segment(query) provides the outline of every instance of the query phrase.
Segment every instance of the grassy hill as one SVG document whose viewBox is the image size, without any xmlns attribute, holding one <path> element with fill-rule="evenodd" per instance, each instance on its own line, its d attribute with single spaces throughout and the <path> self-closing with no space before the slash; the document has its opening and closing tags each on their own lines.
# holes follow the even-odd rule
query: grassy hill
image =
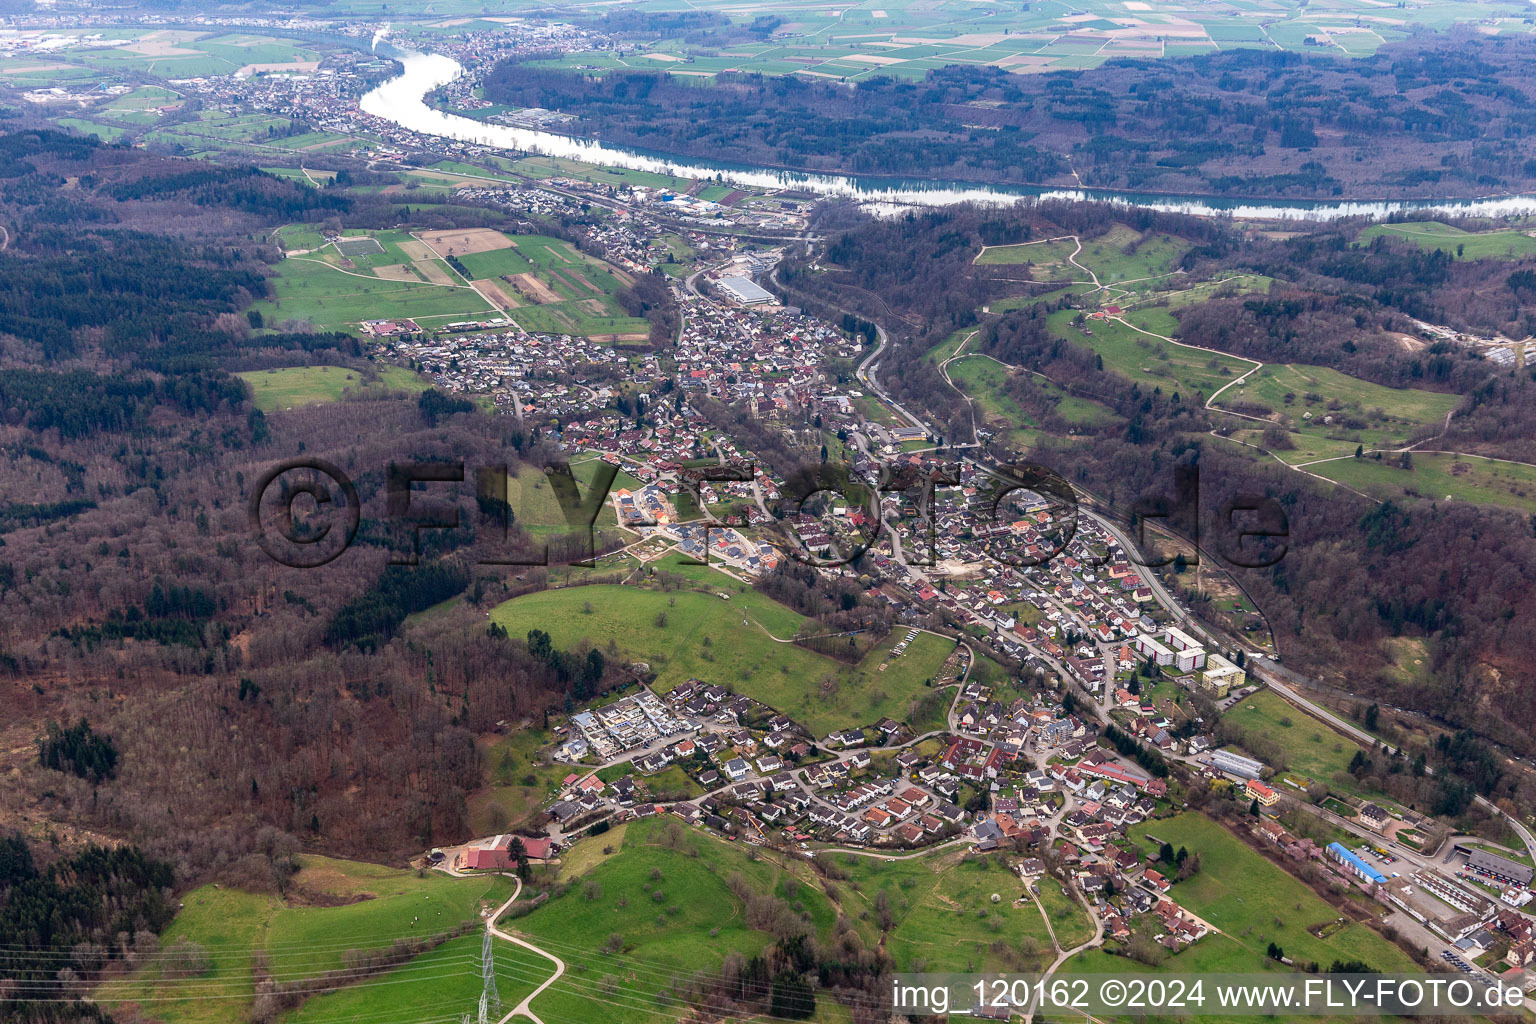
<svg viewBox="0 0 1536 1024">
<path fill-rule="evenodd" d="M 381 368 L 377 380 L 369 380 L 366 374 L 346 367 L 328 366 L 312 366 L 241 372 L 236 374 L 251 387 L 253 400 L 258 409 L 268 412 L 341 400 L 348 392 L 356 395 L 373 394 L 381 397 L 388 391 L 421 392 L 431 385 L 425 378 L 403 367 L 389 366 Z"/>
<path fill-rule="evenodd" d="M 1410 222 L 1372 225 L 1362 230 L 1356 238 L 1356 244 L 1367 243 L 1380 236 L 1411 242 L 1421 248 L 1447 252 L 1459 259 L 1473 260 L 1482 259 L 1517 260 L 1536 253 L 1536 238 L 1525 231 L 1513 230 L 1470 232 L 1438 222 Z"/>
<path fill-rule="evenodd" d="M 1421 498 L 1437 501 L 1459 501 L 1501 506 L 1536 514 L 1536 468 L 1524 464 L 1503 462 L 1463 455 L 1414 453 L 1411 457 L 1411 466 L 1405 469 L 1394 456 L 1385 456 L 1380 462 L 1372 458 L 1336 460 L 1307 467 L 1313 472 L 1380 497 L 1400 497 Z"/>
<path fill-rule="evenodd" d="M 1000 856 L 976 857 L 950 851 L 907 860 L 883 861 L 871 857 L 832 854 L 837 868 L 849 878 L 839 890 L 845 914 L 856 922 L 867 943 L 879 942 L 881 907 L 886 907 L 891 922 L 884 945 L 900 971 L 1036 971 L 1051 959 L 1050 938 L 1039 908 L 1031 899 L 1015 905 L 1026 893 L 1024 884 Z M 1053 907 L 1052 925 L 1073 935 L 1092 930 L 1084 911 L 1075 905 Z"/>
<path fill-rule="evenodd" d="M 162 950 L 185 938 L 207 950 L 209 970 L 194 977 L 171 977 L 158 959 L 123 979 L 106 982 L 98 990 L 96 999 L 109 1008 L 135 1003 L 167 1024 L 200 1024 L 243 1019 L 255 992 L 252 971 L 259 953 L 276 979 L 289 981 L 340 967 L 347 951 L 381 949 L 400 937 L 430 937 L 479 918 L 481 909 L 502 904 L 512 891 L 512 881 L 501 877 L 457 879 L 436 872 L 421 876 L 411 871 L 321 857 L 303 857 L 286 899 L 214 885 L 201 886 L 184 896 L 182 910 L 161 939 Z M 478 985 L 479 967 L 464 967 Z"/>
<path fill-rule="evenodd" d="M 1127 311 L 1124 324 L 1116 321 L 1090 321 L 1086 326 L 1092 333 L 1088 334 L 1070 325 L 1078 313 L 1068 308 L 1049 315 L 1048 323 L 1054 333 L 1101 356 L 1105 367 L 1147 387 L 1159 387 L 1166 393 L 1176 391 L 1189 398 L 1196 392 L 1209 395 L 1252 368 L 1252 361 L 1173 345 L 1143 332 L 1170 337 L 1176 332 L 1177 323 L 1168 311 L 1158 308 Z"/>
<path fill-rule="evenodd" d="M 784 903 L 784 910 L 823 939 L 829 938 L 837 914 L 823 891 L 771 858 L 749 856 L 748 848 L 710 838 L 672 818 L 629 823 L 621 837 L 599 836 L 580 844 L 569 858 L 581 871 L 564 877 L 573 883 L 536 910 L 503 925 L 565 959 L 568 973 L 534 1001 L 532 1011 L 551 1021 L 591 1020 L 596 1001 L 603 1003 L 602 1019 L 617 1024 L 673 1020 L 677 1015 L 656 998 L 676 981 L 716 969 L 729 951 L 752 955 L 772 944 L 772 936 L 749 923 L 747 906 L 731 887 L 732 876 L 740 876 L 757 893 L 771 893 Z"/>
<path fill-rule="evenodd" d="M 802 616 L 754 592 L 643 589 L 629 586 L 601 585 L 538 592 L 508 601 L 491 611 L 491 619 L 519 638 L 535 627 L 548 631 L 556 647 L 573 648 L 585 639 L 607 652 L 611 647 L 631 659 L 647 662 L 657 675 L 655 688 L 663 693 L 691 678 L 722 684 L 787 713 L 820 737 L 836 729 L 868 724 L 887 716 L 906 721 L 912 702 L 936 693 L 924 684 L 936 677 L 954 646 L 950 640 L 924 633 L 899 656 L 888 656 L 894 640 L 877 645 L 854 667 L 786 642 L 806 622 Z M 941 706 L 924 708 L 913 725 L 921 732 L 942 722 Z"/>
<path fill-rule="evenodd" d="M 474 1015 L 482 987 L 481 963 L 482 937 L 477 933 L 453 940 L 369 981 L 308 999 L 300 1008 L 281 1017 L 282 1024 L 337 1024 L 341 1022 L 366 1021 L 370 1024 L 420 1024 L 424 1020 L 455 1013 Z M 500 940 L 493 947 L 498 993 L 502 1002 L 502 1014 L 510 1010 L 552 973 L 553 965 L 543 957 Z"/>
<path fill-rule="evenodd" d="M 1440 424 L 1461 401 L 1460 396 L 1405 388 L 1391 388 L 1355 378 L 1326 367 L 1300 364 L 1268 364 L 1247 375 L 1242 385 L 1230 387 L 1222 393 L 1214 407 L 1240 403 L 1247 407 L 1260 407 L 1289 424 L 1293 447 L 1276 453 L 1290 464 L 1351 453 L 1358 443 L 1368 448 L 1401 447 L 1419 426 Z M 1241 438 L 1257 444 L 1253 437 L 1245 434 Z M 1245 407 L 1245 413 L 1264 415 Z"/>
</svg>

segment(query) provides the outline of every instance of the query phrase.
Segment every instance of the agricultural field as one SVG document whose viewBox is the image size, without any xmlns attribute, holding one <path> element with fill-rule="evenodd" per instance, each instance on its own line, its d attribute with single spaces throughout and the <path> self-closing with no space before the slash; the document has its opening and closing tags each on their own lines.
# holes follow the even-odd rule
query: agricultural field
<svg viewBox="0 0 1536 1024">
<path fill-rule="evenodd" d="M 170 1024 L 208 1024 L 229 1019 L 230 1008 L 247 1007 L 254 992 L 252 969 L 257 952 L 263 953 L 275 978 L 283 979 L 340 967 L 346 951 L 382 949 L 400 936 L 432 937 L 479 918 L 482 910 L 503 903 L 514 887 L 503 877 L 456 879 L 437 872 L 420 877 L 413 871 L 305 855 L 290 887 L 290 900 L 209 884 L 186 894 L 180 913 L 161 939 L 163 949 L 185 938 L 206 950 L 209 969 L 196 977 L 168 978 L 158 964 L 101 985 L 95 998 L 109 1007 L 152 998 L 156 1017 Z M 479 968 L 454 957 L 453 962 L 472 982 L 478 992 Z M 415 962 L 399 969 L 409 973 Z M 473 939 L 477 959 L 479 937 Z"/>
<path fill-rule="evenodd" d="M 168 79 L 274 71 L 311 71 L 321 59 L 320 53 L 295 40 L 243 33 L 220 34 L 182 29 L 113 29 L 104 38 L 88 39 L 83 35 L 78 45 L 60 48 L 58 57 L 109 73 L 138 72 Z"/>
<path fill-rule="evenodd" d="M 638 341 L 648 337 L 649 323 L 626 315 L 615 297 L 629 283 L 625 274 L 603 261 L 584 254 L 563 240 L 544 236 L 509 236 L 487 229 L 424 232 L 418 237 L 441 257 L 450 257 L 464 268 L 468 279 L 491 289 L 513 310 L 513 318 L 527 331 L 574 334 L 617 341 Z"/>
<path fill-rule="evenodd" d="M 936 728 L 943 721 L 945 695 L 924 685 L 936 677 L 954 646 L 952 641 L 923 633 L 901 655 L 886 659 L 895 640 L 887 637 L 854 666 L 783 641 L 793 636 L 805 620 L 795 612 L 749 590 L 721 598 L 722 587 L 708 593 L 686 590 L 672 592 L 608 585 L 530 593 L 496 607 L 490 617 L 518 638 L 537 627 L 548 631 L 556 647 L 575 648 L 583 639 L 606 651 L 610 642 L 629 659 L 647 662 L 656 676 L 655 688 L 663 694 L 691 677 L 719 683 L 786 713 L 820 736 L 840 728 L 871 724 L 883 716 L 907 721 L 911 704 L 930 696 L 913 728 Z"/>
<path fill-rule="evenodd" d="M 481 295 L 470 288 L 383 279 L 357 270 L 347 270 L 313 257 L 290 257 L 275 266 L 270 281 L 276 295 L 252 305 L 269 325 L 277 326 L 288 320 L 307 320 L 323 330 L 354 330 L 363 320 L 413 318 L 430 330 L 434 322 L 498 315 Z"/>
<path fill-rule="evenodd" d="M 572 886 L 527 915 L 504 922 L 502 926 L 563 957 L 568 972 L 533 1002 L 531 1009 L 546 1020 L 575 1021 L 591 1019 L 593 994 L 604 991 L 604 1019 L 619 1024 L 672 1020 L 657 994 L 675 980 L 717 968 L 728 951 L 752 955 L 772 944 L 772 936 L 749 925 L 744 902 L 733 890 L 729 880 L 738 875 L 757 893 L 771 893 L 821 939 L 829 938 L 837 913 L 819 886 L 768 857 L 751 858 L 741 846 L 714 839 L 667 818 L 628 823 L 621 834 L 598 835 L 579 844 L 567 858 L 582 868 L 579 878 L 563 873 Z"/>
<path fill-rule="evenodd" d="M 91 121 L 79 118 L 68 117 L 58 119 L 56 123 L 63 127 L 86 134 L 94 135 L 104 142 L 113 142 L 120 138 L 126 133 L 126 129 L 118 126 Z"/>
<path fill-rule="evenodd" d="M 771 39 L 733 39 L 726 45 L 667 38 L 643 51 L 622 56 L 604 50 L 567 54 L 545 63 L 595 72 L 641 68 L 691 76 L 711 76 L 727 71 L 785 74 L 802 73 L 849 81 L 878 76 L 920 79 L 928 70 L 948 64 L 990 65 L 1019 73 L 1038 73 L 1096 66 L 1113 57 L 1156 58 L 1246 47 L 1318 53 L 1315 40 L 1326 40 L 1327 52 L 1347 56 L 1366 56 L 1385 43 L 1405 38 L 1419 26 L 1440 29 L 1489 17 L 1488 10 L 1466 1 L 1444 5 L 1414 1 L 1384 17 L 1362 19 L 1361 6 L 1348 0 L 1324 0 L 1282 19 L 1264 5 L 1242 5 L 1217 11 L 1156 3 L 1090 3 L 1085 6 L 1033 5 L 989 10 L 979 17 L 974 6 L 957 0 L 897 0 L 891 3 L 831 8 L 787 0 L 754 8 L 751 15 L 777 18 L 783 25 Z M 1522 13 L 1511 4 L 1493 16 L 1501 31 L 1530 31 L 1521 22 Z M 740 18 L 743 9 L 724 0 L 702 0 L 693 7 Z M 673 11 L 664 0 L 651 0 L 638 10 Z"/>
<path fill-rule="evenodd" d="M 344 367 L 316 366 L 244 372 L 237 375 L 250 386 L 255 405 L 264 412 L 268 412 L 308 405 L 339 401 L 346 390 L 363 382 L 359 372 Z"/>
<path fill-rule="evenodd" d="M 282 226 L 273 232 L 271 240 L 287 252 L 313 251 L 325 247 L 327 241 L 314 224 L 299 223 Z"/>
<path fill-rule="evenodd" d="M 1325 969 L 1335 960 L 1361 959 L 1377 971 L 1416 971 L 1408 955 L 1364 924 L 1350 923 L 1325 939 L 1316 938 L 1307 929 L 1336 919 L 1340 914 L 1302 883 L 1286 873 L 1214 821 L 1193 811 L 1169 818 L 1152 820 L 1131 829 L 1131 834 L 1154 856 L 1162 841 L 1200 855 L 1203 867 L 1192 877 L 1173 886 L 1169 897 L 1220 930 L 1168 959 L 1160 966 L 1165 972 L 1256 972 L 1291 969 L 1276 965 L 1265 956 L 1270 941 L 1280 946 L 1288 957 L 1301 962 L 1316 961 Z M 1089 950 L 1071 959 L 1064 969 L 1076 973 L 1114 973 L 1155 970 L 1099 950 Z"/>
<path fill-rule="evenodd" d="M 1380 460 L 1368 457 L 1360 459 L 1347 458 L 1310 465 L 1308 471 L 1376 496 L 1418 498 L 1436 501 L 1459 501 L 1506 507 L 1528 513 L 1536 513 L 1536 467 L 1518 463 L 1502 462 L 1466 455 L 1411 453 L 1409 468 L 1403 468 L 1396 456 L 1386 455 Z"/>
<path fill-rule="evenodd" d="M 181 93 L 165 87 L 146 85 L 134 89 L 109 101 L 103 110 L 111 113 L 114 118 L 125 119 L 132 114 L 143 114 L 155 120 L 162 109 L 179 103 L 183 98 Z"/>
<path fill-rule="evenodd" d="M 1356 244 L 1366 244 L 1379 237 L 1408 241 L 1422 248 L 1449 253 L 1458 259 L 1473 260 L 1483 259 L 1516 260 L 1536 254 L 1536 233 L 1525 230 L 1500 230 L 1484 232 L 1470 232 L 1434 221 L 1370 225 L 1356 236 Z"/>
<path fill-rule="evenodd" d="M 1048 324 L 1056 334 L 1101 356 L 1105 367 L 1147 387 L 1160 387 L 1165 393 L 1178 391 L 1185 400 L 1193 400 L 1196 395 L 1209 395 L 1253 367 L 1253 363 L 1233 356 L 1178 346 L 1143 332 L 1172 337 L 1178 324 L 1167 311 L 1159 308 L 1129 311 L 1124 315 L 1125 323 L 1114 320 L 1087 321 L 1085 327 L 1091 334 L 1070 324 L 1078 313 L 1069 309 L 1050 314 Z"/>
<path fill-rule="evenodd" d="M 1050 939 L 1038 906 L 1026 897 L 1025 885 L 1000 856 L 980 857 L 957 851 L 943 851 L 921 857 L 890 862 L 854 855 L 821 854 L 833 858 L 838 871 L 848 876 L 847 884 L 839 884 L 839 896 L 845 916 L 854 922 L 870 947 L 879 942 L 882 905 L 890 920 L 884 946 L 901 971 L 966 971 L 1037 970 L 1051 959 Z M 1093 932 L 1085 912 L 1074 903 L 1072 910 L 1052 919 L 1052 925 L 1073 935 Z M 1054 883 L 1042 879 L 1042 890 Z"/>
<path fill-rule="evenodd" d="M 153 128 L 142 135 L 144 139 L 192 149 L 225 145 L 250 151 L 250 145 L 280 147 L 292 130 L 292 122 L 286 118 L 262 113 L 229 114 L 218 110 L 207 109 L 198 112 L 197 119 Z M 110 107 L 97 112 L 98 117 L 135 129 L 154 124 L 160 119 L 160 112 L 154 108 L 118 110 Z"/>
<path fill-rule="evenodd" d="M 89 69 L 58 62 L 44 57 L 9 60 L 0 60 L 0 82 L 19 88 L 32 89 L 57 85 L 76 84 L 80 80 L 94 77 L 95 73 Z"/>
</svg>

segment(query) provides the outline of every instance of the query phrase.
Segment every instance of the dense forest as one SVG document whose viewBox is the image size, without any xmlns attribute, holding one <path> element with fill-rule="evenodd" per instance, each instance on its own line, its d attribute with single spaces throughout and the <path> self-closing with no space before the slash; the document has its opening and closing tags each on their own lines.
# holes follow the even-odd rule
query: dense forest
<svg viewBox="0 0 1536 1024">
<path fill-rule="evenodd" d="M 339 197 L 246 168 L 219 168 L 43 130 L 0 135 L 0 220 L 8 229 L 0 269 L 0 487 L 12 499 L 0 506 L 0 696 L 7 777 L 0 813 L 50 820 L 74 835 L 112 835 L 175 869 L 178 884 L 213 879 L 265 890 L 282 883 L 286 853 L 300 844 L 345 855 L 387 858 L 465 834 L 467 796 L 484 778 L 475 736 L 564 705 L 574 690 L 597 692 L 619 668 L 582 650 L 538 657 L 519 639 L 485 634 L 484 610 L 513 593 L 543 585 L 545 569 L 487 572 L 478 563 L 528 541 L 517 522 L 495 521 L 470 486 L 434 489 L 433 500 L 457 507 L 463 529 L 416 531 L 388 513 L 388 466 L 397 462 L 463 459 L 473 465 L 543 466 L 559 453 L 536 433 L 431 390 L 421 397 L 374 388 L 363 398 L 268 417 L 254 407 L 237 371 L 319 363 L 346 366 L 370 381 L 378 375 L 353 338 L 298 325 L 287 331 L 262 330 L 241 312 L 265 291 L 273 249 L 259 241 L 274 225 L 304 219 L 331 227 L 396 225 L 407 209 L 380 197 Z M 247 507 L 263 468 L 297 454 L 324 457 L 353 476 L 362 506 L 354 548 L 317 571 L 281 567 L 254 542 Z M 505 224 L 504 214 L 443 203 L 421 220 L 441 227 Z M 455 594 L 462 604 L 401 635 L 405 616 Z M 634 307 L 665 318 L 653 289 L 636 288 Z M 157 929 L 153 913 L 128 931 Z M 415 551 L 419 566 L 389 566 Z"/>
<path fill-rule="evenodd" d="M 721 74 L 711 84 L 658 72 L 611 72 L 597 76 L 515 60 L 498 65 L 485 78 L 486 97 L 495 102 L 578 112 L 577 133 L 681 156 L 748 162 L 804 170 L 892 176 L 911 175 L 1003 183 L 1079 184 L 1118 189 L 1299 198 L 1465 196 L 1536 188 L 1536 118 L 1527 79 L 1536 44 L 1527 37 L 1460 30 L 1384 46 L 1374 56 L 1350 59 L 1241 48 L 1199 57 L 1115 60 L 1089 70 L 1023 76 L 992 67 L 954 65 L 932 70 L 922 82 L 871 76 L 856 84 L 750 74 Z"/>
<path fill-rule="evenodd" d="M 598 77 L 510 62 L 496 66 L 485 79 L 485 94 L 499 104 L 580 111 L 582 125 L 600 132 L 605 140 L 681 155 L 760 163 L 804 170 L 897 176 L 905 174 L 1020 182 L 1052 180 L 1069 172 L 1065 160 L 1032 144 L 1029 131 L 993 131 L 991 125 L 966 124 L 952 116 L 955 108 L 987 99 L 997 83 L 959 68 L 944 68 L 925 84 L 878 78 L 854 87 L 790 76 L 722 75 L 716 85 L 700 86 L 687 79 L 663 73 L 624 73 Z"/>
<path fill-rule="evenodd" d="M 171 866 L 129 846 L 109 849 L 93 845 L 41 868 L 21 835 L 0 835 L 0 947 L 6 951 L 5 979 L 0 985 L 0 1016 L 9 1021 L 111 1020 L 96 1007 L 76 999 L 81 987 L 76 983 L 114 961 L 125 960 L 154 943 L 156 935 L 170 923 L 177 906 L 170 896 L 175 877 Z"/>
</svg>

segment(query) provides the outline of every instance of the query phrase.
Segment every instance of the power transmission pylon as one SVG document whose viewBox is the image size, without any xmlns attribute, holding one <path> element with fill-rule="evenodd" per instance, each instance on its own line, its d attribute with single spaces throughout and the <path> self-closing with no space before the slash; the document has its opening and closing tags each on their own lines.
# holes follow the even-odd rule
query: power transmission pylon
<svg viewBox="0 0 1536 1024">
<path fill-rule="evenodd" d="M 479 1024 L 489 1024 L 488 1017 L 490 1011 L 499 1012 L 502 1006 L 496 982 L 493 946 L 493 937 L 488 926 L 483 936 L 482 955 L 482 968 L 483 982 L 481 998 L 479 1006 Z"/>
</svg>

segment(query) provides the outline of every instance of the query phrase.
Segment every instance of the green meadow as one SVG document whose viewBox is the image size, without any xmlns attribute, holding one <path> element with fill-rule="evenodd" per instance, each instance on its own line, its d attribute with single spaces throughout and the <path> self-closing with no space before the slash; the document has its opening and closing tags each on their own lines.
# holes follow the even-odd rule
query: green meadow
<svg viewBox="0 0 1536 1024">
<path fill-rule="evenodd" d="M 1070 278 L 1083 273 L 1069 263 L 1069 258 L 1078 250 L 1078 244 L 1071 239 L 1058 239 L 989 246 L 983 249 L 977 256 L 974 262 L 979 265 L 1006 265 L 1031 264 L 1036 272 L 1031 274 L 1038 280 Z"/>
<path fill-rule="evenodd" d="M 1398 456 L 1386 455 L 1379 461 L 1371 457 L 1342 459 L 1307 466 L 1309 471 L 1379 497 L 1412 498 L 1437 501 L 1459 501 L 1510 508 L 1527 513 L 1536 513 L 1536 467 L 1519 463 L 1500 462 L 1467 455 L 1415 453 L 1410 454 L 1411 466 L 1403 469 Z"/>
<path fill-rule="evenodd" d="M 1031 426 L 1038 426 L 1037 421 L 1024 410 L 1007 390 L 1011 374 L 1009 367 L 988 356 L 980 355 L 966 355 L 951 362 L 947 368 L 950 377 L 957 386 L 976 403 L 979 422 L 990 423 L 995 420 L 1002 420 L 1004 436 L 1011 436 L 1016 429 Z"/>
<path fill-rule="evenodd" d="M 375 378 L 349 367 L 313 366 L 242 372 L 237 375 L 251 387 L 253 403 L 262 411 L 268 412 L 341 400 L 345 396 L 382 396 L 395 391 L 420 392 L 431 386 L 425 378 L 403 367 L 389 366 L 380 368 Z"/>
<path fill-rule="evenodd" d="M 1374 224 L 1362 230 L 1356 238 L 1356 244 L 1367 243 L 1379 237 L 1408 241 L 1420 247 L 1448 253 L 1459 259 L 1474 260 L 1482 259 L 1515 260 L 1536 254 L 1536 235 L 1523 230 L 1501 230 L 1485 232 L 1470 232 L 1435 221 Z"/>
<path fill-rule="evenodd" d="M 1265 688 L 1245 698 L 1224 713 L 1222 721 L 1236 725 L 1247 733 L 1279 745 L 1284 750 L 1289 771 L 1333 787 L 1353 792 L 1360 787 L 1352 782 L 1339 786 L 1332 780 L 1346 774 L 1351 760 L 1362 749 L 1359 744 L 1309 715 Z"/>
<path fill-rule="evenodd" d="M 964 971 L 1037 970 L 1051 959 L 1050 939 L 1039 907 L 1027 896 L 1024 883 L 1000 855 L 981 857 L 947 851 L 911 859 L 883 861 L 870 857 L 824 853 L 848 879 L 838 887 L 844 914 L 857 925 L 868 946 L 881 941 L 881 907 L 891 923 L 884 933 L 884 946 L 901 971 Z M 1073 902 L 1070 909 L 1051 904 L 1052 926 L 1075 936 L 1093 930 L 1084 911 Z M 1052 884 L 1047 878 L 1041 884 L 1042 891 Z"/>
<path fill-rule="evenodd" d="M 360 983 L 308 999 L 302 1006 L 280 1018 L 283 1024 L 336 1024 L 340 1022 L 366 1021 L 370 1024 L 419 1024 L 425 1013 L 442 1012 L 475 1015 L 482 988 L 481 958 L 482 937 L 477 933 L 454 939 L 391 970 Z M 553 962 L 533 952 L 497 939 L 492 950 L 502 1014 L 508 1012 L 554 972 Z"/>
<path fill-rule="evenodd" d="M 1091 270 L 1102 285 L 1148 283 L 1165 278 L 1173 272 L 1179 259 L 1189 248 L 1189 242 L 1168 234 L 1143 234 L 1123 225 L 1116 225 L 1102 235 L 1078 243 L 1070 238 L 1038 241 L 986 247 L 975 258 L 977 265 L 1002 265 L 1031 264 L 1030 276 L 1037 281 L 1087 281 L 1089 276 L 1081 267 Z"/>
<path fill-rule="evenodd" d="M 1180 973 L 1289 971 L 1266 956 L 1269 943 L 1279 944 L 1287 956 L 1300 962 L 1318 962 L 1324 970 L 1335 960 L 1359 959 L 1378 971 L 1418 973 L 1408 954 L 1363 923 L 1351 923 L 1322 940 L 1307 930 L 1336 919 L 1340 913 L 1299 881 L 1276 866 L 1216 822 L 1194 811 L 1163 819 L 1155 819 L 1131 828 L 1131 835 L 1152 855 L 1163 841 L 1201 856 L 1201 869 L 1193 877 L 1173 885 L 1169 897 L 1219 930 L 1164 961 L 1162 969 Z M 1075 957 L 1066 966 L 1074 973 L 1123 973 L 1128 970 L 1147 970 L 1129 959 L 1093 949 Z"/>
<path fill-rule="evenodd" d="M 1173 272 L 1178 261 L 1191 246 L 1184 240 L 1168 234 L 1143 234 L 1122 225 L 1116 225 L 1104 234 L 1083 242 L 1083 251 L 1075 258 L 1078 263 L 1092 270 L 1102 284 L 1111 285 L 1121 283 L 1142 282 L 1167 276 Z"/>
<path fill-rule="evenodd" d="M 828 940 L 837 915 L 820 887 L 772 858 L 748 853 L 748 848 L 709 837 L 671 817 L 629 823 L 620 835 L 611 833 L 583 841 L 568 857 L 580 874 L 561 872 L 571 886 L 529 914 L 503 923 L 503 927 L 564 958 L 568 972 L 533 1002 L 531 1010 L 551 1021 L 591 1020 L 595 1000 L 603 1004 L 603 1020 L 629 1024 L 676 1019 L 657 995 L 679 982 L 717 969 L 728 952 L 754 955 L 772 944 L 772 937 L 748 921 L 747 906 L 732 887 L 737 876 L 757 893 L 772 894 L 809 933 Z"/>
<path fill-rule="evenodd" d="M 571 766 L 541 760 L 541 754 L 554 742 L 554 736 L 547 730 L 540 728 L 517 729 L 482 741 L 480 746 L 488 774 L 487 785 L 470 796 L 468 803 L 471 826 L 476 834 L 491 834 L 524 822 L 556 795 L 564 778 L 574 770 Z"/>
<path fill-rule="evenodd" d="M 1284 417 L 1294 432 L 1316 439 L 1362 443 L 1367 447 L 1401 447 L 1417 427 L 1439 423 L 1462 402 L 1459 395 L 1387 387 L 1355 378 L 1326 367 L 1294 364 L 1267 364 L 1245 376 L 1243 384 L 1227 388 L 1216 402 L 1216 408 L 1231 405 L 1257 406 Z M 1306 451 L 1300 438 L 1295 442 L 1299 451 Z M 1307 461 L 1281 453 L 1290 461 Z"/>
<path fill-rule="evenodd" d="M 1253 367 L 1252 362 L 1228 355 L 1179 346 L 1141 331 L 1172 338 L 1178 324 L 1166 310 L 1159 308 L 1131 310 L 1125 314 L 1126 324 L 1110 320 L 1085 321 L 1086 333 L 1070 323 L 1079 313 L 1069 309 L 1049 314 L 1048 323 L 1055 334 L 1102 356 L 1104 367 L 1148 387 L 1161 388 L 1164 393 L 1178 392 L 1184 400 L 1194 400 L 1196 395 L 1209 395 Z"/>
<path fill-rule="evenodd" d="M 918 732 L 941 726 L 944 711 L 942 692 L 925 685 L 938 676 L 954 642 L 931 634 L 921 634 L 899 657 L 888 654 L 898 635 L 886 638 L 853 666 L 787 642 L 806 621 L 793 611 L 749 590 L 722 597 L 723 589 L 708 593 L 691 590 L 665 591 L 613 585 L 598 585 L 538 592 L 513 599 L 492 610 L 491 619 L 519 638 L 535 627 L 546 630 L 557 647 L 574 648 L 584 640 L 605 651 L 648 663 L 656 676 L 655 689 L 664 693 L 692 677 L 721 684 L 786 713 L 820 736 L 840 728 L 872 724 L 883 716 L 909 721 Z"/>
<path fill-rule="evenodd" d="M 185 894 L 179 914 L 161 938 L 162 950 L 185 938 L 206 950 L 209 969 L 196 977 L 168 977 L 157 959 L 123 978 L 106 982 L 97 988 L 96 1000 L 109 1008 L 137 1002 L 167 1024 L 214 1024 L 246 1015 L 254 994 L 253 970 L 259 953 L 276 979 L 289 980 L 341 967 L 346 952 L 382 949 L 400 937 L 431 937 L 480 919 L 481 910 L 501 905 L 514 889 L 505 877 L 457 879 L 435 872 L 429 874 L 307 855 L 290 884 L 290 899 L 209 884 Z M 478 985 L 479 967 L 464 968 Z M 478 935 L 473 940 L 478 955 Z"/>
<path fill-rule="evenodd" d="M 252 308 L 261 313 L 267 323 L 275 326 L 289 319 L 307 320 L 325 330 L 349 330 L 364 320 L 418 318 L 425 321 L 422 326 L 429 329 L 435 321 L 497 315 L 472 288 L 386 280 L 332 266 L 311 257 L 289 257 L 275 266 L 269 280 L 275 296 L 255 302 Z"/>
</svg>

